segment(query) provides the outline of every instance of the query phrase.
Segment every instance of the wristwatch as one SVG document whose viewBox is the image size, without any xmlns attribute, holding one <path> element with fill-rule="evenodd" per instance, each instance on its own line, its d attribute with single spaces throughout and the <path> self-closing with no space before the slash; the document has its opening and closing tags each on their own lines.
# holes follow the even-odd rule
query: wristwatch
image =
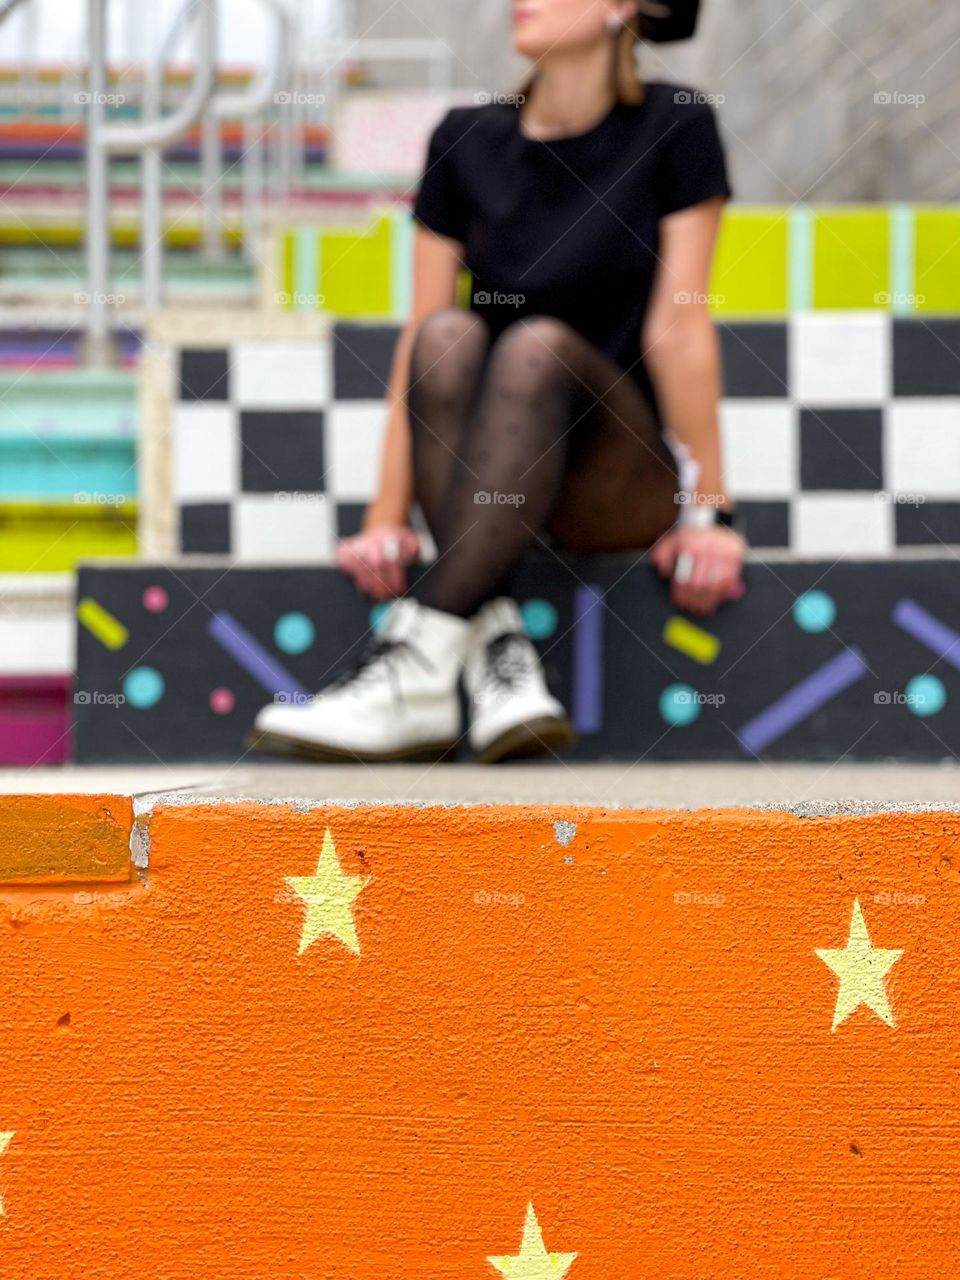
<svg viewBox="0 0 960 1280">
<path fill-rule="evenodd" d="M 726 511 L 706 503 L 692 503 L 684 507 L 679 523 L 682 527 L 708 529 L 718 525 L 742 533 L 740 520 L 736 508 L 730 511 Z"/>
</svg>

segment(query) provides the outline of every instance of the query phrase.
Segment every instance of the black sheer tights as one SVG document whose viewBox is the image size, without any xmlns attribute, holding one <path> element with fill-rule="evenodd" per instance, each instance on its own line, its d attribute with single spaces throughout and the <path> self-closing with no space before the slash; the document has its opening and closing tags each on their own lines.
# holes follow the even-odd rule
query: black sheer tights
<svg viewBox="0 0 960 1280">
<path fill-rule="evenodd" d="M 564 322 L 547 317 L 518 320 L 491 342 L 486 324 L 472 312 L 446 311 L 429 316 L 417 333 L 412 350 L 407 404 L 411 426 L 415 493 L 437 546 L 437 558 L 418 584 L 417 597 L 428 606 L 466 617 L 497 592 L 528 547 L 549 532 L 557 544 L 571 551 L 589 553 L 649 546 L 674 522 L 676 474 L 673 456 L 660 437 L 651 409 L 630 376 Z"/>
</svg>

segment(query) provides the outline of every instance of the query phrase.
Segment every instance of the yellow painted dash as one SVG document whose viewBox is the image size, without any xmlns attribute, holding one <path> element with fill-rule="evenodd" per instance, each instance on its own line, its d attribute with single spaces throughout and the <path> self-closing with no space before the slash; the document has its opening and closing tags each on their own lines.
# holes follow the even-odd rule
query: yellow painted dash
<svg viewBox="0 0 960 1280">
<path fill-rule="evenodd" d="M 721 649 L 721 641 L 715 636 L 678 616 L 671 616 L 666 622 L 662 635 L 665 643 L 699 663 L 709 665 L 715 661 Z"/>
<path fill-rule="evenodd" d="M 110 650 L 119 650 L 125 645 L 129 637 L 128 629 L 117 619 L 92 598 L 88 597 L 79 601 L 77 607 L 77 616 L 80 622 L 98 639 Z"/>
</svg>

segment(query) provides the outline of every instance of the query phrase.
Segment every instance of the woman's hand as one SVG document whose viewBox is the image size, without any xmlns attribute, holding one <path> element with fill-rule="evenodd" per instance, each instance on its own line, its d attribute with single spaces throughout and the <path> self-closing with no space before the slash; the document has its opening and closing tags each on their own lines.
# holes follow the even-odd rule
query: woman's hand
<svg viewBox="0 0 960 1280">
<path fill-rule="evenodd" d="M 338 543 L 336 556 L 338 566 L 352 577 L 358 589 L 377 602 L 402 594 L 406 585 L 406 568 L 418 558 L 421 544 L 419 536 L 407 526 L 396 524 L 374 526 Z"/>
<path fill-rule="evenodd" d="M 741 597 L 745 590 L 742 574 L 746 545 L 741 535 L 726 526 L 718 525 L 711 528 L 674 528 L 662 537 L 651 550 L 650 559 L 662 577 L 672 577 L 671 600 L 676 607 L 695 614 L 710 614 L 723 604 Z"/>
</svg>

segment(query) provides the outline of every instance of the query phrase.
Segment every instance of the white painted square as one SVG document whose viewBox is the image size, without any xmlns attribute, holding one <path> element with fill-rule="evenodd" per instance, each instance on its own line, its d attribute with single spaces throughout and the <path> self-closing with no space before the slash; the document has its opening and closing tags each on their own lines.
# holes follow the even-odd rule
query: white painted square
<svg viewBox="0 0 960 1280">
<path fill-rule="evenodd" d="M 832 407 L 849 405 L 870 406 L 884 403 L 889 396 L 892 383 L 892 329 L 889 315 L 858 312 L 811 312 L 795 314 L 788 322 L 788 383 L 795 400 L 812 407 Z"/>
<path fill-rule="evenodd" d="M 340 501 L 369 501 L 374 495 L 378 486 L 383 441 L 387 416 L 386 402 L 378 399 L 336 402 L 331 406 L 326 421 L 325 443 L 328 491 Z"/>
<path fill-rule="evenodd" d="M 188 403 L 174 404 L 171 431 L 171 480 L 173 499 L 177 505 L 188 502 L 222 501 L 230 498 L 240 490 L 240 445 L 236 412 L 229 404 L 222 402 Z"/>
<path fill-rule="evenodd" d="M 799 488 L 799 445 L 797 407 L 782 399 L 728 399 L 721 403 L 720 414 L 725 482 L 733 497 L 774 499 L 792 496 Z"/>
<path fill-rule="evenodd" d="M 278 341 L 240 342 L 230 347 L 231 381 L 231 395 L 234 402 L 244 409 L 297 408 L 306 409 L 323 409 L 330 398 L 332 385 L 332 348 L 330 340 L 316 341 Z"/>
<path fill-rule="evenodd" d="M 238 498 L 232 508 L 231 544 L 236 558 L 245 563 L 332 563 L 334 545 L 333 510 L 324 494 L 246 494 Z"/>
<path fill-rule="evenodd" d="M 792 549 L 796 554 L 834 559 L 878 556 L 890 554 L 894 546 L 894 505 L 872 494 L 852 494 L 844 492 L 805 493 L 793 500 L 792 519 Z"/>
<path fill-rule="evenodd" d="M 888 489 L 893 494 L 955 499 L 960 498 L 960 398 L 918 398 L 899 398 L 888 407 L 884 443 L 884 467 Z"/>
</svg>

